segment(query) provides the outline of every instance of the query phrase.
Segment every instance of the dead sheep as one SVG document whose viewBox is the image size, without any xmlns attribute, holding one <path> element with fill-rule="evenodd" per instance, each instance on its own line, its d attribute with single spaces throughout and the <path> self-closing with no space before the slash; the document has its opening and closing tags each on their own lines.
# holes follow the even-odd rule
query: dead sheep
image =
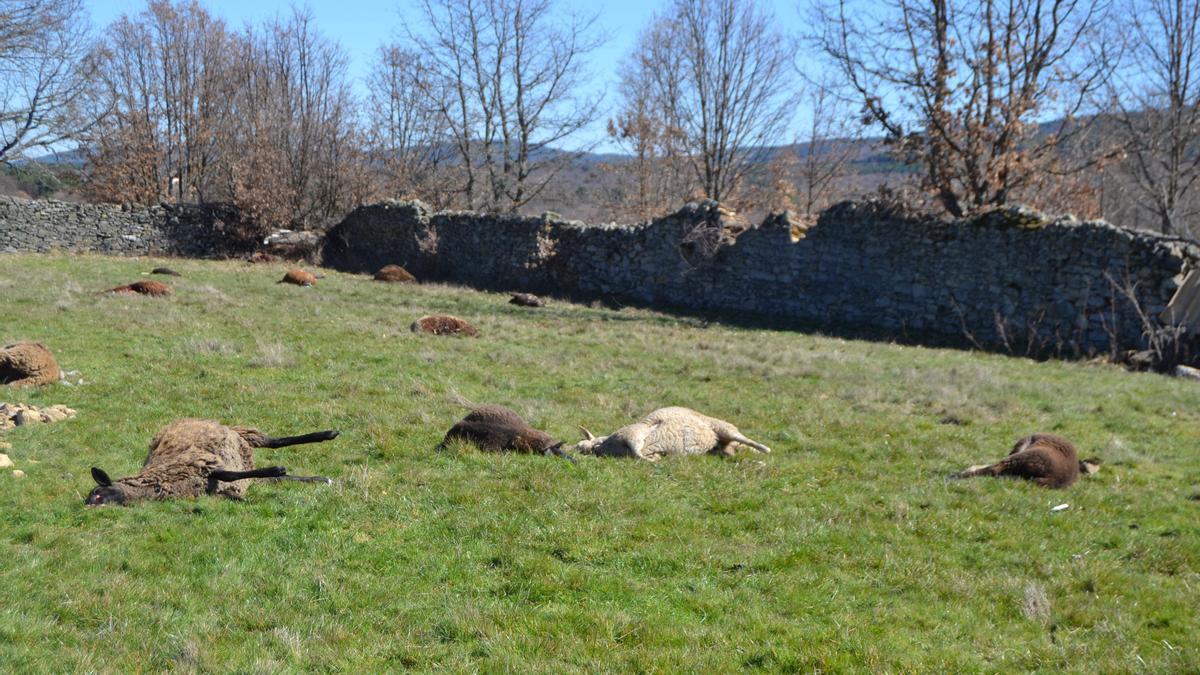
<svg viewBox="0 0 1200 675">
<path fill-rule="evenodd" d="M 317 277 L 311 273 L 301 269 L 293 269 L 288 271 L 278 283 L 286 283 L 304 287 L 309 287 L 317 284 Z"/>
<path fill-rule="evenodd" d="M 312 482 L 330 483 L 330 479 L 319 476 L 290 476 L 284 467 L 276 466 L 254 469 L 253 448 L 274 448 L 333 440 L 340 433 L 335 430 L 317 432 L 293 437 L 271 438 L 252 428 L 237 426 L 227 426 L 211 420 L 185 419 L 173 422 L 155 435 L 149 446 L 149 453 L 140 472 L 136 475 L 113 481 L 104 470 L 93 467 L 91 471 L 97 486 L 84 501 L 87 506 L 130 503 L 141 500 L 161 500 L 195 497 L 205 494 L 217 494 L 233 499 L 244 499 L 247 479 L 266 478 Z"/>
<path fill-rule="evenodd" d="M 1059 489 L 1068 487 L 1075 483 L 1081 474 L 1091 474 L 1099 471 L 1099 461 L 1094 459 L 1080 461 L 1075 447 L 1068 439 L 1052 434 L 1036 433 L 1018 440 L 1006 458 L 994 464 L 973 466 L 953 476 L 958 479 L 982 476 L 1002 476 L 1026 479 L 1045 487 Z"/>
<path fill-rule="evenodd" d="M 563 443 L 542 431 L 531 427 L 514 411 L 501 405 L 481 405 L 472 407 L 471 411 L 448 431 L 438 448 L 443 448 L 453 441 L 460 440 L 468 442 L 485 451 L 500 452 L 507 451 L 553 455 L 574 461 L 563 449 Z"/>
<path fill-rule="evenodd" d="M 535 295 L 527 293 L 513 293 L 509 302 L 511 304 L 526 307 L 544 307 L 545 303 L 542 299 Z"/>
<path fill-rule="evenodd" d="M 47 347 L 40 343 L 23 341 L 7 345 L 0 349 L 0 384 L 17 387 L 36 386 L 54 383 L 62 377 L 62 373 L 53 355 Z"/>
<path fill-rule="evenodd" d="M 173 289 L 169 286 L 161 282 L 153 280 L 142 280 L 107 290 L 106 293 L 127 294 L 138 294 L 153 297 L 164 297 L 173 294 Z"/>
<path fill-rule="evenodd" d="M 449 315 L 428 315 L 420 318 L 412 323 L 410 327 L 412 332 L 443 336 L 454 336 L 465 335 L 473 337 L 479 337 L 479 331 L 468 322 L 460 318 Z"/>
<path fill-rule="evenodd" d="M 771 453 L 770 448 L 745 436 L 732 424 L 683 407 L 668 407 L 655 410 L 636 423 L 628 425 L 607 436 L 597 438 L 585 428 L 581 427 L 585 438 L 574 447 L 579 453 L 599 456 L 630 457 L 652 461 L 671 455 L 693 455 L 717 452 L 731 457 L 739 443 L 761 453 Z"/>
<path fill-rule="evenodd" d="M 374 280 L 378 281 L 402 283 L 416 283 L 417 279 L 412 274 L 402 267 L 398 265 L 390 264 L 379 269 L 374 276 Z"/>
</svg>

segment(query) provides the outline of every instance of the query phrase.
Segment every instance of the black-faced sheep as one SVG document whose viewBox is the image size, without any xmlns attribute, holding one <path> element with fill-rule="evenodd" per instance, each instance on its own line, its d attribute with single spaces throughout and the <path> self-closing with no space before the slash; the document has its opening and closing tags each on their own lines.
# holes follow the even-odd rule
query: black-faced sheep
<svg viewBox="0 0 1200 675">
<path fill-rule="evenodd" d="M 551 454 L 574 461 L 562 448 L 562 443 L 543 431 L 530 427 L 515 411 L 500 405 L 482 405 L 473 407 L 470 413 L 450 429 L 439 447 L 443 447 L 455 440 L 467 441 L 486 451 L 513 451 L 517 452 Z"/>
<path fill-rule="evenodd" d="M 409 327 L 414 332 L 442 336 L 452 336 L 465 335 L 478 338 L 479 331 L 467 321 L 451 315 L 426 315 L 417 320 Z"/>
<path fill-rule="evenodd" d="M 154 297 L 162 297 L 172 295 L 173 289 L 169 286 L 161 282 L 153 280 L 142 280 L 125 285 L 116 287 L 108 290 L 107 293 L 117 293 L 121 294 L 132 293 Z"/>
<path fill-rule="evenodd" d="M 402 267 L 398 265 L 390 264 L 381 268 L 375 273 L 374 280 L 378 281 L 402 283 L 416 283 L 417 279 L 412 274 Z"/>
<path fill-rule="evenodd" d="M 668 407 L 653 411 L 638 422 L 621 428 L 609 435 L 597 438 L 585 428 L 580 427 L 586 437 L 574 447 L 579 453 L 601 456 L 630 457 L 654 461 L 669 455 L 690 455 L 717 452 L 732 457 L 737 444 L 745 445 L 758 452 L 770 453 L 770 448 L 743 435 L 733 424 L 681 407 Z"/>
<path fill-rule="evenodd" d="M 301 269 L 293 269 L 288 271 L 282 279 L 278 283 L 286 283 L 306 287 L 315 285 L 317 282 L 317 277 L 311 273 Z"/>
<path fill-rule="evenodd" d="M 52 353 L 43 344 L 35 342 L 18 342 L 3 347 L 0 351 L 0 384 L 20 387 L 50 384 L 60 379 L 62 375 L 61 371 Z"/>
<path fill-rule="evenodd" d="M 1080 461 L 1075 447 L 1070 441 L 1057 435 L 1037 433 L 1021 439 L 1014 445 L 1008 457 L 994 464 L 973 466 L 953 476 L 955 478 L 967 478 L 981 476 L 1004 476 L 1027 479 L 1045 487 L 1060 489 L 1068 487 L 1075 483 L 1081 474 L 1090 474 L 1099 471 L 1099 462 L 1095 460 Z"/>
<path fill-rule="evenodd" d="M 260 447 L 275 448 L 330 440 L 337 437 L 338 431 L 324 431 L 293 437 L 271 438 L 252 428 L 225 425 L 207 420 L 186 419 L 174 422 L 158 432 L 150 443 L 148 455 L 139 474 L 113 481 L 102 469 L 92 467 L 92 476 L 97 484 L 84 503 L 89 506 L 129 503 L 145 499 L 160 500 L 189 497 L 215 493 L 234 499 L 243 499 L 246 488 L 245 479 L 264 478 L 330 483 L 330 479 L 319 476 L 302 477 L 288 475 L 284 467 L 276 466 L 254 469 L 253 449 Z"/>
</svg>

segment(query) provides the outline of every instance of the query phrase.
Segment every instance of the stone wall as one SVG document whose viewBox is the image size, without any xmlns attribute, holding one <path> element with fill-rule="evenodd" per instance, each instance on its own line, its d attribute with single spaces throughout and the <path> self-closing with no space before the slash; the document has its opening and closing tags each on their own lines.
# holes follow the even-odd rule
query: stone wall
<svg viewBox="0 0 1200 675">
<path fill-rule="evenodd" d="M 780 215 L 753 227 L 741 226 L 711 202 L 692 203 L 673 215 L 637 226 L 591 225 L 548 217 L 489 216 L 459 212 L 433 213 L 417 202 L 387 202 L 358 209 L 327 234 L 324 263 L 345 271 L 370 272 L 388 263 L 402 264 L 421 279 L 447 281 L 492 290 L 523 290 L 584 300 L 600 298 L 644 306 L 714 313 L 781 325 L 800 324 L 830 330 L 852 329 L 917 341 L 963 341 L 1020 353 L 1081 354 L 1143 348 L 1144 322 L 1123 290 L 1131 288 L 1144 315 L 1160 314 L 1188 271 L 1200 264 L 1200 248 L 1176 239 L 1118 228 L 1102 222 L 1048 221 L 1015 209 L 961 222 L 901 216 L 878 203 L 843 203 L 829 210 L 798 241 L 799 226 Z M 149 207 L 74 204 L 0 197 L 0 251 L 89 251 L 121 255 L 161 254 L 200 257 L 226 256 L 252 249 L 257 243 L 230 207 L 215 205 L 165 205 Z"/>
<path fill-rule="evenodd" d="M 358 209 L 327 234 L 324 263 L 344 271 L 369 272 L 389 263 L 402 264 L 421 279 L 448 281 L 491 290 L 524 290 L 574 298 L 606 297 L 637 305 L 711 312 L 833 329 L 855 329 L 911 340 L 965 342 L 1020 353 L 1081 354 L 1143 348 L 1143 322 L 1121 288 L 1132 288 L 1142 310 L 1153 317 L 1163 310 L 1185 274 L 1200 261 L 1200 249 L 1176 239 L 1118 228 L 1103 222 L 1052 221 L 1016 209 L 962 222 L 898 216 L 879 203 L 843 203 L 827 211 L 798 241 L 796 224 L 779 215 L 740 233 L 712 202 L 692 203 L 677 213 L 640 226 L 590 225 L 547 218 L 492 216 L 456 212 L 432 213 L 416 202 L 388 202 Z"/>
<path fill-rule="evenodd" d="M 68 203 L 50 200 L 28 200 L 11 197 L 0 197 L 0 252 L 44 252 L 56 250 L 75 252 L 94 252 L 121 255 L 161 254 L 194 257 L 213 257 L 238 253 L 253 245 L 253 240 L 244 241 L 235 209 L 222 205 L 162 205 L 150 207 Z"/>
</svg>

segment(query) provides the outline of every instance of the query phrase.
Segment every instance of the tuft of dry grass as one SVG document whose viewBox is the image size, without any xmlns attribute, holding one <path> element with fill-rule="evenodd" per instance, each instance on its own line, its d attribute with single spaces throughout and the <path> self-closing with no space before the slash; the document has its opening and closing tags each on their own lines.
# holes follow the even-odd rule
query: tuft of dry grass
<svg viewBox="0 0 1200 675">
<path fill-rule="evenodd" d="M 1030 583 L 1025 586 L 1022 605 L 1022 612 L 1027 619 L 1041 623 L 1047 623 L 1051 615 L 1051 603 L 1044 586 L 1038 583 Z"/>
<path fill-rule="evenodd" d="M 280 368 L 293 364 L 294 360 L 288 347 L 280 342 L 272 342 L 260 340 L 256 340 L 256 353 L 249 361 L 250 365 L 261 368 Z"/>
</svg>

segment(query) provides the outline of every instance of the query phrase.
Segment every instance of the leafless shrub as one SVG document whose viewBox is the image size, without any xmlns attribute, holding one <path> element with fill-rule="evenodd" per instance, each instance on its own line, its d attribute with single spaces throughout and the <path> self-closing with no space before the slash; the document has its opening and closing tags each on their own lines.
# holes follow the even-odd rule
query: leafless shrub
<svg viewBox="0 0 1200 675">
<path fill-rule="evenodd" d="M 725 209 L 714 202 L 701 202 L 701 208 L 708 207 L 708 212 L 687 232 L 681 237 L 678 247 L 679 252 L 684 261 L 693 267 L 699 267 L 712 262 L 723 248 L 734 245 L 738 235 L 746 229 L 745 224 L 737 220 L 734 212 Z"/>
<path fill-rule="evenodd" d="M 1115 295 L 1125 300 L 1141 324 L 1143 343 L 1145 348 L 1142 352 L 1129 355 L 1128 361 L 1130 365 L 1162 371 L 1168 371 L 1181 364 L 1190 364 L 1195 361 L 1195 341 L 1190 338 L 1186 326 L 1165 324 L 1156 317 L 1151 316 L 1146 310 L 1138 295 L 1140 282 L 1134 280 L 1127 271 L 1118 278 L 1108 273 L 1105 275 Z"/>
</svg>

